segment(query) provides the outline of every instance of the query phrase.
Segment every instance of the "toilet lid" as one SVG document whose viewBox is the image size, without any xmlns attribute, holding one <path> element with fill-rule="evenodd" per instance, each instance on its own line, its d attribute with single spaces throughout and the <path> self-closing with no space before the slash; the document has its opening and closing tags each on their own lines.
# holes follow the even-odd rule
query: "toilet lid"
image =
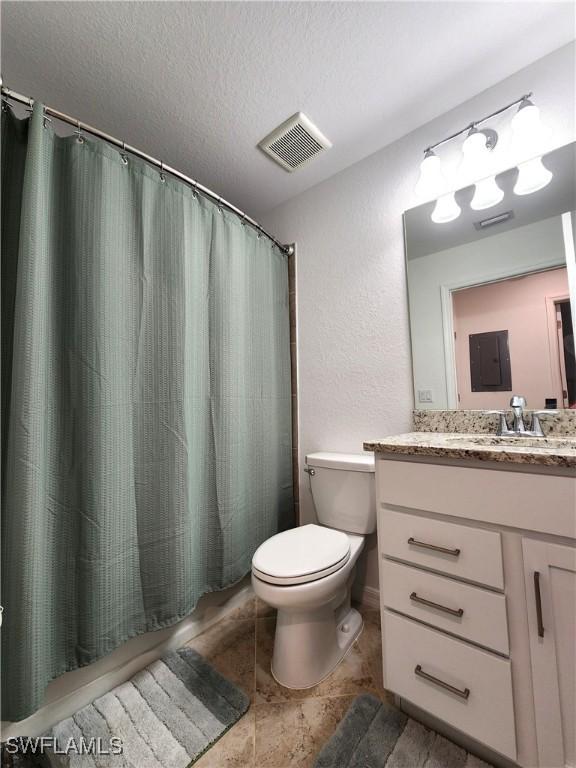
<svg viewBox="0 0 576 768">
<path fill-rule="evenodd" d="M 336 571 L 346 563 L 350 556 L 350 538 L 343 532 L 313 524 L 309 524 L 280 533 L 265 541 L 257 550 L 253 557 L 252 565 L 256 576 L 269 583 L 284 584 L 304 583 L 316 580 Z"/>
</svg>

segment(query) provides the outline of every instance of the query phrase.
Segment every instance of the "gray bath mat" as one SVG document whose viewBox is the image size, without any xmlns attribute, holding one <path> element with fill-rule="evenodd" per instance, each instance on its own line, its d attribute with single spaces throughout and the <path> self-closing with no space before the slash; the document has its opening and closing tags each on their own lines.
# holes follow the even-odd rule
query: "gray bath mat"
<svg viewBox="0 0 576 768">
<path fill-rule="evenodd" d="M 410 718 L 393 706 L 382 702 L 372 695 L 365 694 L 356 698 L 332 737 L 322 749 L 315 763 L 315 768 L 490 768 L 487 764 L 438 734 Z"/>
<path fill-rule="evenodd" d="M 53 728 L 51 735 L 56 737 L 59 750 L 49 754 L 51 764 L 58 768 L 185 768 L 197 759 L 234 724 L 248 709 L 249 697 L 222 676 L 192 649 L 184 648 L 167 655 L 139 672 L 130 680 L 114 689 Z M 100 738 L 100 744 L 107 748 L 114 746 L 113 735 L 122 741 L 123 753 L 104 756 L 55 754 L 72 739 L 77 744 Z"/>
</svg>

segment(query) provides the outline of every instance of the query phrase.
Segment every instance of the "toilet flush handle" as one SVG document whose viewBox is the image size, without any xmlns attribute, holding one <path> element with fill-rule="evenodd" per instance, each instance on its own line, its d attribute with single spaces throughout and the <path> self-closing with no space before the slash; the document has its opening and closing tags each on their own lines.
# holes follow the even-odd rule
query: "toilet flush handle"
<svg viewBox="0 0 576 768">
<path fill-rule="evenodd" d="M 303 470 L 311 476 L 313 476 L 317 473 L 316 472 L 314 468 L 305 466 Z"/>
</svg>

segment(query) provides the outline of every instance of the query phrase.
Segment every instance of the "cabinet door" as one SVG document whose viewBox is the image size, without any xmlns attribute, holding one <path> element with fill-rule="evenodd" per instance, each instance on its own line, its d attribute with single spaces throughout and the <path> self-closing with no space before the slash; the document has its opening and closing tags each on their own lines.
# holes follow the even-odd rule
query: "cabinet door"
<svg viewBox="0 0 576 768">
<path fill-rule="evenodd" d="M 546 768 L 568 767 L 576 767 L 576 548 L 525 538 L 523 543 L 533 685 L 539 758 L 539 765 Z"/>
</svg>

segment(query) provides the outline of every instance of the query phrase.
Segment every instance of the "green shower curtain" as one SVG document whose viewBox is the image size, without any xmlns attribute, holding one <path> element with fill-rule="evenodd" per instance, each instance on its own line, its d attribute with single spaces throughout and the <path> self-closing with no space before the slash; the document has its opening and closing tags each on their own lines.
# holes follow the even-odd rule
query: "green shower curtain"
<svg viewBox="0 0 576 768">
<path fill-rule="evenodd" d="M 202 594 L 234 584 L 250 571 L 252 552 L 267 537 L 292 524 L 291 403 L 287 266 L 285 254 L 234 215 L 193 193 L 191 188 L 100 141 L 56 136 L 37 103 L 30 119 L 18 120 L 9 109 L 2 114 L 2 470 L 2 720 L 21 720 L 40 707 L 49 680 L 108 654 L 128 638 L 170 625 L 191 612 Z"/>
</svg>

